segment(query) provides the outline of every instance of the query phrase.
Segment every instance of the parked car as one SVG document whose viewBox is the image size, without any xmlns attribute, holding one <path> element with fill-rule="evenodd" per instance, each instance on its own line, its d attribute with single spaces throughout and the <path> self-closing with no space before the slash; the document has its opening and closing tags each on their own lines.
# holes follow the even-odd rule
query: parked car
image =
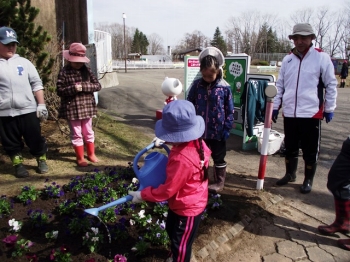
<svg viewBox="0 0 350 262">
<path fill-rule="evenodd" d="M 270 66 L 276 66 L 277 65 L 277 61 L 270 61 Z"/>
</svg>

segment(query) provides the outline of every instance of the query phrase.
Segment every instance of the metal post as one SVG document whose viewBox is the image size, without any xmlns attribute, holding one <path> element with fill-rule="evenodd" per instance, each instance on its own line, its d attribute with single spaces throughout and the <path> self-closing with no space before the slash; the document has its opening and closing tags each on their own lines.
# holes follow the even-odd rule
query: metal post
<svg viewBox="0 0 350 262">
<path fill-rule="evenodd" d="M 256 189 L 260 190 L 263 189 L 264 179 L 266 169 L 268 146 L 269 139 L 271 128 L 271 123 L 273 107 L 274 99 L 277 93 L 277 89 L 274 83 L 272 84 L 268 84 L 268 85 L 265 90 L 266 100 L 267 101 L 266 106 L 265 116 L 264 127 L 262 144 L 261 149 L 261 154 L 259 167 L 258 178 Z"/>
<path fill-rule="evenodd" d="M 126 46 L 126 42 L 125 27 L 125 23 L 126 15 L 124 12 L 122 16 L 123 17 L 124 33 L 124 51 L 125 67 L 125 73 L 127 73 L 127 55 Z"/>
</svg>

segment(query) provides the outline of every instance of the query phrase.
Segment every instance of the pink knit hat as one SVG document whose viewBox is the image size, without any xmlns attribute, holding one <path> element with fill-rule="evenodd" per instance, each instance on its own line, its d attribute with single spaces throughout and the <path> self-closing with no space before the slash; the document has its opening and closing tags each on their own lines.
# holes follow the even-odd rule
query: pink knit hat
<svg viewBox="0 0 350 262">
<path fill-rule="evenodd" d="M 74 62 L 89 63 L 90 61 L 86 56 L 86 48 L 83 44 L 79 43 L 72 43 L 69 48 L 69 50 L 64 50 L 63 52 L 63 56 L 66 60 L 70 62 Z"/>
</svg>

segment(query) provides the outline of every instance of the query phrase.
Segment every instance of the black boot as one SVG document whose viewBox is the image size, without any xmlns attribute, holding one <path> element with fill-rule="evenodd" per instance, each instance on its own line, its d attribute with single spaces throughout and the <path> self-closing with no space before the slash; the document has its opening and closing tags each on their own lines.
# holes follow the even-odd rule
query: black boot
<svg viewBox="0 0 350 262">
<path fill-rule="evenodd" d="M 14 155 L 13 155 L 10 157 L 13 165 L 15 168 L 15 176 L 18 178 L 24 178 L 29 176 L 29 174 L 27 170 L 25 168 L 22 163 L 23 162 L 23 158 L 21 154 L 19 153 Z"/>
<path fill-rule="evenodd" d="M 214 169 L 215 177 L 215 183 L 210 185 L 209 186 L 208 188 L 210 192 L 212 192 L 216 193 L 223 190 L 226 174 L 226 163 L 218 165 L 216 165 L 214 166 L 215 170 Z"/>
<path fill-rule="evenodd" d="M 306 194 L 306 193 L 310 193 L 312 188 L 313 180 L 316 171 L 317 165 L 317 163 L 313 163 L 315 164 L 305 164 L 305 177 L 303 183 L 303 184 L 300 189 L 301 193 Z"/>
<path fill-rule="evenodd" d="M 276 185 L 281 186 L 286 184 L 289 182 L 295 182 L 296 178 L 296 172 L 298 164 L 298 157 L 293 157 L 289 158 L 285 158 L 286 173 L 284 177 L 276 182 Z"/>
<path fill-rule="evenodd" d="M 345 82 L 341 82 L 341 86 L 339 87 L 344 88 L 345 86 Z"/>
</svg>

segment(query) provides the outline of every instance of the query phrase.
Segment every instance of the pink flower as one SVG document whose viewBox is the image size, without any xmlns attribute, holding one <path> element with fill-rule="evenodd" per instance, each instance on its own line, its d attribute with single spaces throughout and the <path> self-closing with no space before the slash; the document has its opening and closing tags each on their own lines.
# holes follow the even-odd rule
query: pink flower
<svg viewBox="0 0 350 262">
<path fill-rule="evenodd" d="M 122 255 L 117 254 L 116 256 L 115 254 L 114 261 L 115 262 L 127 262 L 127 258 Z"/>
<path fill-rule="evenodd" d="M 12 235 L 8 236 L 2 240 L 6 245 L 6 246 L 11 248 L 14 247 L 17 241 L 17 236 L 15 235 Z"/>
<path fill-rule="evenodd" d="M 50 255 L 50 260 L 55 260 L 55 253 L 56 253 L 55 249 L 52 249 Z"/>
</svg>

